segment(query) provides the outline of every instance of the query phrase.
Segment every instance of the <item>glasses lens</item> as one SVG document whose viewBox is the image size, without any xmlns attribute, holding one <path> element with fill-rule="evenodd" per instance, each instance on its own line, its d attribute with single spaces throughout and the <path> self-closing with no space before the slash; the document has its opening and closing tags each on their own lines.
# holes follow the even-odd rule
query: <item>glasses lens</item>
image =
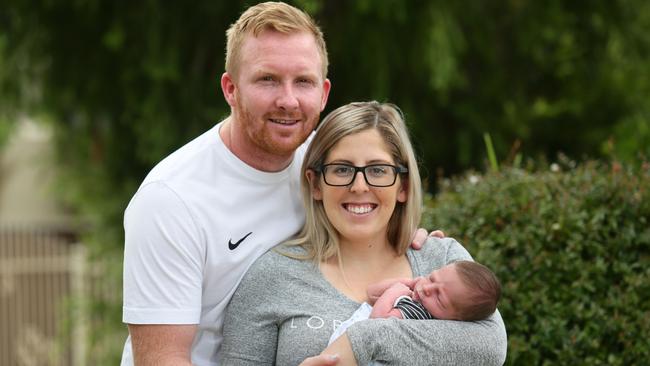
<svg viewBox="0 0 650 366">
<path fill-rule="evenodd" d="M 394 166 L 381 164 L 357 168 L 351 165 L 341 164 L 331 164 L 323 166 L 322 170 L 326 185 L 327 184 L 333 186 L 346 186 L 352 183 L 356 176 L 357 171 L 362 171 L 365 177 L 366 183 L 372 186 L 381 187 L 387 187 L 395 184 L 397 172 Z"/>
<path fill-rule="evenodd" d="M 365 167 L 364 172 L 367 181 L 370 185 L 382 187 L 385 186 L 390 186 L 395 183 L 396 177 L 396 172 L 393 166 L 389 165 L 372 165 Z"/>
<path fill-rule="evenodd" d="M 356 169 L 352 166 L 345 165 L 339 164 L 326 165 L 323 170 L 325 181 L 327 184 L 337 186 L 345 186 L 349 184 L 353 181 L 355 175 Z"/>
</svg>

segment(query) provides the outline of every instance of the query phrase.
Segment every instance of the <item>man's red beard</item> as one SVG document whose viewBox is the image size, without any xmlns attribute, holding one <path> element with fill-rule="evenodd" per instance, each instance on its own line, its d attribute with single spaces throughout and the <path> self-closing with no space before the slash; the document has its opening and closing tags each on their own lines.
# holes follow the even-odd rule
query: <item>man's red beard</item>
<svg viewBox="0 0 650 366">
<path fill-rule="evenodd" d="M 257 147 L 267 153 L 282 156 L 293 154 L 298 147 L 307 139 L 311 131 L 302 132 L 298 134 L 292 134 L 291 138 L 284 140 L 280 142 L 275 139 L 269 134 L 269 130 L 264 127 L 252 130 L 247 127 L 252 126 L 256 126 L 260 121 L 256 120 L 254 116 L 243 106 L 237 104 L 235 111 L 240 123 L 249 139 L 253 141 Z M 303 127 L 306 125 L 311 125 L 310 121 L 306 121 L 304 115 L 286 114 L 279 112 L 260 117 L 264 124 L 269 123 L 268 119 L 272 117 L 280 119 L 291 119 L 300 120 L 299 124 Z M 317 125 L 313 123 L 314 128 Z"/>
</svg>

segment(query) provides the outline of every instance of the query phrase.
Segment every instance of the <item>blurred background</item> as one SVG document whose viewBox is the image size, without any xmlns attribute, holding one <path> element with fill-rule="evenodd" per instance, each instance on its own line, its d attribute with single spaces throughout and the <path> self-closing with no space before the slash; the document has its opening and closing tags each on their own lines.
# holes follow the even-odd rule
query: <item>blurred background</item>
<svg viewBox="0 0 650 366">
<path fill-rule="evenodd" d="M 218 83 L 224 68 L 225 30 L 253 1 L 118 1 L 96 0 L 38 1 L 5 0 L 0 10 L 0 365 L 58 365 L 117 364 L 127 329 L 121 322 L 122 215 L 127 203 L 148 171 L 162 158 L 229 114 Z M 421 162 L 425 185 L 433 198 L 450 178 L 495 168 L 497 163 L 516 167 L 549 164 L 561 156 L 576 164 L 587 160 L 616 161 L 627 166 L 642 166 L 650 152 L 650 2 L 643 0 L 592 0 L 588 2 L 507 0 L 480 1 L 368 0 L 306 0 L 289 1 L 313 15 L 323 29 L 328 46 L 332 89 L 326 112 L 347 102 L 373 99 L 397 104 L 404 110 Z"/>
</svg>

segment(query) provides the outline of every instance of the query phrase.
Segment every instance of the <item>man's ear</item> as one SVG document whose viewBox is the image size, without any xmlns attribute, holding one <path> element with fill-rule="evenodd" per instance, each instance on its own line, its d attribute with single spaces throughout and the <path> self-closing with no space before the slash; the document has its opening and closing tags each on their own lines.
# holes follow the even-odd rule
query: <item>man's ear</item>
<svg viewBox="0 0 650 366">
<path fill-rule="evenodd" d="M 323 92 L 321 102 L 321 112 L 323 111 L 326 105 L 331 87 L 331 83 L 329 79 L 325 79 L 323 85 Z"/>
<path fill-rule="evenodd" d="M 226 72 L 222 74 L 221 81 L 221 86 L 224 97 L 228 104 L 233 107 L 237 104 L 236 95 L 236 86 L 233 80 L 231 75 Z"/>
<path fill-rule="evenodd" d="M 400 179 L 400 188 L 397 197 L 397 201 L 403 203 L 407 201 L 408 197 L 408 193 L 409 183 L 408 178 L 404 178 L 406 179 Z"/>
<path fill-rule="evenodd" d="M 305 174 L 309 183 L 312 196 L 313 199 L 318 200 L 322 200 L 322 193 L 320 188 L 320 184 L 317 173 L 312 169 L 308 169 Z"/>
</svg>

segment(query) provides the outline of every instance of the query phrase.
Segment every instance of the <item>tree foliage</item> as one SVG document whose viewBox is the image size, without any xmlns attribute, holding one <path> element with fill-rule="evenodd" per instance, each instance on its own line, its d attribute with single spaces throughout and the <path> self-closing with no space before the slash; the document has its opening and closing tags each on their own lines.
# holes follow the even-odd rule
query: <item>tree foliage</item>
<svg viewBox="0 0 650 366">
<path fill-rule="evenodd" d="M 647 153 L 650 142 L 650 68 L 646 62 L 650 52 L 650 4 L 642 0 L 593 1 L 583 4 L 554 0 L 542 2 L 518 1 L 477 2 L 297 0 L 296 4 L 312 12 L 325 31 L 331 58 L 330 76 L 334 86 L 328 110 L 349 101 L 373 99 L 392 101 L 403 107 L 418 141 L 421 155 L 429 172 L 441 168 L 452 174 L 480 164 L 483 154 L 481 139 L 484 132 L 491 133 L 500 156 L 507 156 L 515 140 L 526 154 L 554 156 L 558 150 L 576 158 L 614 153 L 631 160 L 640 151 Z M 139 177 L 163 156 L 228 113 L 217 83 L 223 68 L 224 30 L 250 2 L 205 2 L 193 3 L 152 1 L 125 3 L 96 0 L 79 0 L 63 2 L 10 0 L 1 12 L 0 45 L 3 100 L 18 93 L 50 112 L 62 135 L 63 160 L 85 167 L 92 164 L 121 165 L 123 178 Z"/>
<path fill-rule="evenodd" d="M 650 355 L 650 214 L 650 164 L 645 163 L 642 168 L 635 168 L 617 163 L 607 164 L 593 162 L 577 165 L 568 159 L 550 169 L 525 170 L 508 168 L 499 173 L 469 174 L 446 185 L 442 193 L 430 201 L 425 216 L 425 226 L 440 228 L 463 243 L 478 261 L 493 269 L 502 282 L 503 295 L 499 308 L 509 332 L 507 365 L 629 365 L 644 364 Z"/>
</svg>

